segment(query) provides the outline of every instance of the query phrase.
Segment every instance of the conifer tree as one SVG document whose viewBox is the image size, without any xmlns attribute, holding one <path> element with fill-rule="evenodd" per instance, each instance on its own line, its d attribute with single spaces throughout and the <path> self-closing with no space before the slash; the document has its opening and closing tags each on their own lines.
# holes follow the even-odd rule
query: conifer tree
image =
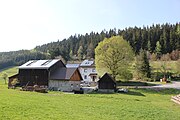
<svg viewBox="0 0 180 120">
<path fill-rule="evenodd" d="M 83 47 L 81 45 L 78 50 L 78 59 L 81 61 L 83 58 Z"/>
<path fill-rule="evenodd" d="M 146 51 L 141 49 L 140 52 L 140 54 L 136 56 L 135 67 L 134 65 L 135 69 L 135 77 L 139 78 L 137 79 L 143 79 L 152 77 L 151 76 L 151 71 L 149 61 L 147 56 L 147 52 Z"/>
<path fill-rule="evenodd" d="M 162 47 L 159 41 L 157 41 L 155 51 L 158 59 L 160 59 L 162 50 Z"/>
</svg>

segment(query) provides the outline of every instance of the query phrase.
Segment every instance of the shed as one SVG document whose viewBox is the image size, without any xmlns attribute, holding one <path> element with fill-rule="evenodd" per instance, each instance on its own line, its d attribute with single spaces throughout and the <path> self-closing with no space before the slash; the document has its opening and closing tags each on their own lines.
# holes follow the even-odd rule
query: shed
<svg viewBox="0 0 180 120">
<path fill-rule="evenodd" d="M 14 84 L 15 84 L 17 83 L 12 84 L 14 83 L 11 82 L 15 81 L 14 82 L 18 82 L 18 74 L 14 74 L 16 75 L 13 75 L 9 77 L 7 78 L 9 78 L 8 83 L 8 88 L 13 88 L 14 86 Z"/>
<path fill-rule="evenodd" d="M 98 91 L 103 92 L 114 92 L 116 89 L 116 82 L 112 76 L 110 74 L 106 73 L 99 79 L 98 84 Z"/>
</svg>

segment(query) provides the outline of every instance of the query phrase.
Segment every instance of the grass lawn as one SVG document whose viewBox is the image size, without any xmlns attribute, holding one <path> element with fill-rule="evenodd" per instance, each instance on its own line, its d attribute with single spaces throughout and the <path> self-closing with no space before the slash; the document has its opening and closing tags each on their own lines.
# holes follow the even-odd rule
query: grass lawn
<svg viewBox="0 0 180 120">
<path fill-rule="evenodd" d="M 169 120 L 179 120 L 180 116 L 180 105 L 173 103 L 170 99 L 172 95 L 179 94 L 180 91 L 171 89 L 160 91 L 149 90 L 143 89 L 130 89 L 130 92 L 127 94 L 80 94 L 82 95 L 74 94 L 67 94 L 59 92 L 50 92 L 45 94 L 33 92 L 28 92 L 10 89 L 7 89 L 7 86 L 3 84 L 4 82 L 0 79 L 0 119 L 5 120 L 49 120 L 83 120 L 120 120 L 118 119 L 127 120 L 136 120 L 134 119 L 141 120 L 139 119 L 146 120 L 152 120 L 156 119 Z"/>
<path fill-rule="evenodd" d="M 150 61 L 150 65 L 155 69 L 161 69 L 163 68 L 161 67 L 164 63 L 167 69 L 170 69 L 167 71 L 172 72 L 174 72 L 172 73 L 176 72 L 176 65 L 178 64 L 175 64 L 179 61 Z"/>
<path fill-rule="evenodd" d="M 80 94 L 82 95 L 74 94 L 70 94 L 59 92 L 50 92 L 45 94 L 41 93 L 20 91 L 17 88 L 16 90 L 12 89 L 7 89 L 7 85 L 4 85 L 4 81 L 0 77 L 0 120 L 101 120 L 121 120 L 119 119 L 126 120 L 152 120 L 156 119 L 163 120 L 179 120 L 180 116 L 180 105 L 176 104 L 170 100 L 172 95 L 180 94 L 180 90 L 169 89 L 165 90 L 158 91 L 147 89 L 130 89 L 129 94 Z M 4 70 L 9 76 L 17 73 L 17 68 L 13 67 L 15 68 Z"/>
</svg>

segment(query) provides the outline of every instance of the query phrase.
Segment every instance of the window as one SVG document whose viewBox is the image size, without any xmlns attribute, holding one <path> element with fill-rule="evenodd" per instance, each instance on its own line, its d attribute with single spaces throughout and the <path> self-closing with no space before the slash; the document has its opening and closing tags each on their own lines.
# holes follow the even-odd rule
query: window
<svg viewBox="0 0 180 120">
<path fill-rule="evenodd" d="M 42 64 L 41 65 L 41 66 L 45 66 L 49 64 L 52 60 L 48 60 Z"/>
<path fill-rule="evenodd" d="M 32 61 L 28 64 L 25 66 L 30 66 L 34 63 L 38 61 L 37 60 L 33 60 L 35 61 Z"/>
<path fill-rule="evenodd" d="M 84 79 L 87 79 L 87 75 L 86 76 L 85 74 Z"/>
<path fill-rule="evenodd" d="M 84 72 L 87 73 L 87 69 L 84 69 Z"/>
<path fill-rule="evenodd" d="M 89 62 L 84 63 L 87 64 L 89 64 Z"/>
<path fill-rule="evenodd" d="M 94 82 L 95 81 L 96 77 L 97 76 L 93 76 L 92 78 Z"/>
<path fill-rule="evenodd" d="M 96 72 L 96 71 L 93 67 L 92 72 Z"/>
</svg>

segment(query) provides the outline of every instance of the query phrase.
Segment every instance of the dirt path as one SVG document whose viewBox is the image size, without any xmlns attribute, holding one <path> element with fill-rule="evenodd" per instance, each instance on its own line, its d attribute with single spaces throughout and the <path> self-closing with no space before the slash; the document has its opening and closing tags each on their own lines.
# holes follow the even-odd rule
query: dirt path
<svg viewBox="0 0 180 120">
<path fill-rule="evenodd" d="M 158 88 L 171 88 L 180 89 L 180 81 L 172 81 L 172 83 L 162 84 L 164 85 L 153 86 L 151 87 Z"/>
<path fill-rule="evenodd" d="M 170 88 L 179 89 L 180 91 L 180 81 L 173 81 L 170 83 L 164 84 L 153 86 L 138 86 L 138 88 L 153 88 L 151 89 L 156 88 L 163 88 L 161 89 Z"/>
</svg>

